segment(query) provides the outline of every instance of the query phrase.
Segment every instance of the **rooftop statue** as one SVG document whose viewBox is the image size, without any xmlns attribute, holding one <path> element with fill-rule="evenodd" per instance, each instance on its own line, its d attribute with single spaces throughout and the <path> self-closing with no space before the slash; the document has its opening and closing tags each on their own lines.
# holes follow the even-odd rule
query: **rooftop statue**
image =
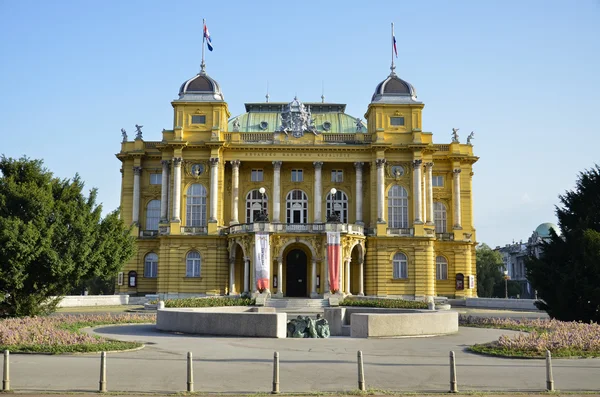
<svg viewBox="0 0 600 397">
<path fill-rule="evenodd" d="M 457 128 L 452 128 L 452 142 L 455 143 L 459 143 L 459 137 L 458 133 L 459 129 Z"/>
<path fill-rule="evenodd" d="M 126 130 L 123 128 L 121 128 L 122 138 L 123 138 L 122 142 L 127 142 L 128 137 L 127 136 Z"/>
<path fill-rule="evenodd" d="M 356 132 L 362 132 L 363 127 L 362 120 L 361 118 L 357 118 L 356 121 Z"/>
<path fill-rule="evenodd" d="M 140 130 L 144 127 L 141 125 L 137 125 L 137 124 L 135 125 L 136 131 L 136 140 L 141 139 L 142 139 L 142 130 Z"/>
<path fill-rule="evenodd" d="M 467 139 L 467 143 L 468 145 L 472 145 L 471 140 L 474 139 L 474 131 L 473 131 L 468 135 Z"/>
<path fill-rule="evenodd" d="M 305 132 L 311 132 L 317 136 L 318 132 L 311 114 L 310 110 L 295 97 L 293 101 L 287 105 L 283 105 L 280 117 L 281 119 L 281 125 L 279 129 L 280 132 L 284 132 L 286 135 L 291 132 L 294 137 L 298 138 L 303 136 Z"/>
<path fill-rule="evenodd" d="M 239 132 L 240 128 L 240 123 L 238 119 L 239 118 L 235 118 L 232 125 L 233 127 L 233 131 L 235 132 Z"/>
</svg>

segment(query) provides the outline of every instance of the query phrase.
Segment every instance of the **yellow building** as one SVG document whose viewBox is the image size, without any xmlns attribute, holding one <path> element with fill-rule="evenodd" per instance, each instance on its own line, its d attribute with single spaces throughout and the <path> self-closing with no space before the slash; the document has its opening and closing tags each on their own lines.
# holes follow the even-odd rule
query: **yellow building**
<svg viewBox="0 0 600 397">
<path fill-rule="evenodd" d="M 138 247 L 136 256 L 128 262 L 118 280 L 117 292 L 141 295 L 157 293 L 163 298 L 250 293 L 265 289 L 275 296 L 323 297 L 335 284 L 343 294 L 403 297 L 416 300 L 428 296 L 475 297 L 475 232 L 472 213 L 472 166 L 477 160 L 470 144 L 459 144 L 457 130 L 453 131 L 452 143 L 434 145 L 432 133 L 422 131 L 422 102 L 418 101 L 414 88 L 393 72 L 376 87 L 365 115 L 366 123 L 345 113 L 345 104 L 334 103 L 268 102 L 246 104 L 246 113 L 232 118 L 218 83 L 203 71 L 182 84 L 178 99 L 171 102 L 174 110 L 173 129 L 163 131 L 160 141 L 144 141 L 140 128 L 133 142 L 125 134 L 118 157 L 122 163 L 121 209 L 124 220 L 133 223 Z M 341 248 L 339 262 L 328 248 L 328 236 L 337 234 Z M 258 235 L 265 236 L 260 249 L 256 243 Z"/>
</svg>

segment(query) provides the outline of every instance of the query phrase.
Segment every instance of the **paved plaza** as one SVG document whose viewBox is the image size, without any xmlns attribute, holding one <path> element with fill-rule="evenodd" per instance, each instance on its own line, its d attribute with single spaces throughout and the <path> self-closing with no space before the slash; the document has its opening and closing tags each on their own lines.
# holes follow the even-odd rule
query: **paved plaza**
<svg viewBox="0 0 600 397">
<path fill-rule="evenodd" d="M 109 391 L 171 393 L 186 390 L 186 352 L 192 351 L 194 359 L 195 391 L 210 393 L 267 393 L 271 391 L 273 352 L 279 351 L 281 368 L 280 387 L 282 392 L 341 392 L 357 390 L 357 351 L 362 350 L 364 357 L 367 388 L 408 392 L 435 393 L 449 391 L 449 351 L 456 352 L 458 386 L 460 391 L 540 392 L 545 389 L 545 360 L 495 358 L 472 354 L 465 350 L 468 345 L 493 341 L 503 334 L 516 334 L 510 331 L 460 327 L 458 334 L 436 337 L 376 339 L 353 339 L 345 337 L 333 337 L 329 339 L 269 339 L 209 337 L 163 333 L 156 331 L 154 325 L 127 325 L 123 326 L 100 327 L 95 330 L 100 335 L 121 340 L 145 342 L 146 347 L 139 351 L 107 354 L 107 378 Z M 99 377 L 100 354 L 64 355 L 60 356 L 44 355 L 16 354 L 11 356 L 11 387 L 17 391 L 38 391 L 87 392 L 97 390 Z M 553 359 L 555 389 L 565 391 L 600 391 L 600 359 Z"/>
</svg>

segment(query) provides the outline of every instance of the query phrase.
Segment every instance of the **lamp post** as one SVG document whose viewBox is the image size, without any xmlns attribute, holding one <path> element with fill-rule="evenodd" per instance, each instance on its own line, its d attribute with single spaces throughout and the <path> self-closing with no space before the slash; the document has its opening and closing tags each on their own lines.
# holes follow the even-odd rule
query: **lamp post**
<svg viewBox="0 0 600 397">
<path fill-rule="evenodd" d="M 509 270 L 504 270 L 505 289 L 505 298 L 508 299 L 508 288 L 507 283 L 509 278 L 508 271 Z"/>
<path fill-rule="evenodd" d="M 335 211 L 336 197 L 337 189 L 335 188 L 331 188 L 330 191 L 331 198 L 332 202 L 331 206 L 331 210 L 327 220 L 329 222 L 341 222 L 341 218 L 339 214 Z"/>
<path fill-rule="evenodd" d="M 267 214 L 265 210 L 264 198 L 265 192 L 266 191 L 264 187 L 260 187 L 259 192 L 261 195 L 261 210 L 257 217 L 256 216 L 256 221 L 261 222 L 268 222 L 268 218 Z"/>
</svg>

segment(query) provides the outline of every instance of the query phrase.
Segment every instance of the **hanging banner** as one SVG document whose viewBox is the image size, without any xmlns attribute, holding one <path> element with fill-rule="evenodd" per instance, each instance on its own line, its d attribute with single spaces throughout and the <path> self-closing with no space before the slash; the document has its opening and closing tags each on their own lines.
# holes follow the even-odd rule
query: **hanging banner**
<svg viewBox="0 0 600 397">
<path fill-rule="evenodd" d="M 255 267 L 256 271 L 255 273 L 257 285 L 257 289 L 261 291 L 269 289 L 270 273 L 270 266 L 271 262 L 270 255 L 270 241 L 268 233 L 257 232 L 255 235 Z"/>
<path fill-rule="evenodd" d="M 330 290 L 334 292 L 338 292 L 340 287 L 339 283 L 340 271 L 341 252 L 340 237 L 340 232 L 327 232 L 327 246 L 328 262 L 329 276 Z"/>
</svg>

